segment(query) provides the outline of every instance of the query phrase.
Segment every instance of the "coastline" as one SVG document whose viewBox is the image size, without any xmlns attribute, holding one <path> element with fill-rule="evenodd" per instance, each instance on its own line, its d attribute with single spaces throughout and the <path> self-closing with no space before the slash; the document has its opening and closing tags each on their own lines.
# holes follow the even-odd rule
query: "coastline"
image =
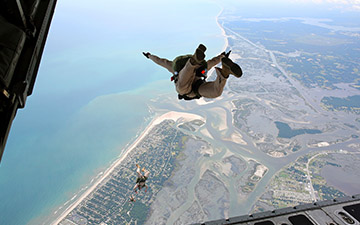
<svg viewBox="0 0 360 225">
<path fill-rule="evenodd" d="M 82 93 L 72 100 L 71 104 L 52 109 L 61 116 L 57 126 L 35 126 L 34 132 L 17 132 L 11 146 L 12 151 L 8 151 L 11 162 L 2 168 L 3 182 L 1 187 L 3 195 L 1 207 L 4 214 L 0 220 L 0 224 L 51 224 L 93 185 L 97 180 L 101 179 L 105 172 L 125 154 L 130 145 L 135 142 L 154 118 L 154 114 L 150 111 L 153 117 L 148 118 L 149 113 L 135 110 L 122 110 L 130 106 L 137 109 L 141 107 L 146 109 L 145 105 L 139 104 L 138 99 L 145 100 L 149 99 L 154 101 L 155 106 L 159 104 L 158 99 L 164 100 L 164 106 L 157 112 L 156 117 L 170 110 L 179 111 L 187 111 L 188 107 L 183 107 L 184 102 L 173 101 L 171 105 L 166 101 L 174 96 L 173 85 L 168 85 L 168 77 L 162 69 L 152 69 L 152 64 L 145 61 L 141 53 L 133 50 L 144 44 L 149 51 L 158 52 L 165 56 L 171 56 L 176 53 L 191 49 L 194 42 L 205 41 L 211 51 L 216 55 L 224 46 L 224 40 L 214 18 L 221 11 L 221 7 L 214 6 L 214 2 L 204 3 L 194 2 L 195 7 L 189 8 L 178 2 L 177 4 L 186 18 L 194 18 L 194 8 L 198 5 L 206 11 L 200 18 L 204 32 L 199 32 L 197 25 L 190 22 L 186 28 L 188 32 L 183 32 L 175 29 L 171 36 L 171 43 L 166 43 L 160 40 L 169 31 L 164 31 L 163 27 L 144 26 L 154 37 L 155 42 L 148 43 L 146 37 L 138 36 L 139 29 L 131 29 L 123 36 L 113 36 L 106 42 L 106 49 L 110 46 L 110 53 L 96 45 L 95 48 L 105 54 L 105 58 L 98 57 L 106 63 L 101 63 L 95 68 L 103 68 L 101 74 L 109 71 L 109 75 L 117 80 L 127 75 L 127 66 L 138 71 L 135 81 L 124 86 L 120 83 L 105 79 L 103 83 L 93 82 L 91 87 L 85 86 L 77 79 L 82 85 L 77 86 L 68 86 L 69 90 Z M 78 67 L 78 63 L 91 66 L 94 58 L 89 56 L 86 52 L 78 51 L 79 55 L 74 55 L 76 63 L 69 64 L 73 72 L 81 76 L 83 68 Z M 44 65 L 44 69 L 48 68 L 52 69 L 62 65 L 61 60 L 73 60 L 62 56 L 60 61 L 51 59 L 57 59 L 58 55 L 53 53 L 51 45 L 50 54 Z M 27 154 L 18 154 L 21 147 L 35 149 L 39 153 L 34 162 Z M 119 97 L 115 99 L 119 104 L 108 104 L 102 100 L 93 102 L 96 98 L 109 95 Z M 40 120 L 46 112 L 40 111 L 38 117 L 32 118 L 32 114 L 22 117 L 25 121 L 35 122 L 34 118 Z M 72 16 L 72 11 L 59 11 L 59 18 L 66 21 L 67 16 Z M 48 93 L 41 92 L 36 104 L 47 100 Z M 168 12 L 175 9 L 172 5 L 153 9 Z M 50 93 L 62 99 L 63 89 L 57 89 Z M 103 129 L 107 132 L 111 132 L 115 135 L 97 135 L 98 128 Z M 117 62 L 135 59 L 136 64 L 141 66 L 136 68 L 131 64 Z M 61 32 L 62 20 L 53 27 L 55 32 Z M 112 121 L 117 122 L 125 118 L 124 126 L 113 126 Z M 72 53 L 74 49 L 68 45 L 60 50 Z M 90 141 L 107 145 L 103 148 L 90 144 Z M 76 120 L 76 127 L 72 119 L 80 114 L 81 121 Z M 61 70 L 55 72 L 53 77 L 62 77 Z M 182 20 L 176 16 L 164 22 Z M 107 115 L 110 107 L 112 111 L 109 117 L 97 117 L 103 115 Z M 116 128 L 129 130 L 125 133 L 117 132 Z M 52 81 L 45 79 L 42 83 L 47 91 L 45 84 Z M 147 11 L 151 11 L 154 5 L 148 4 Z M 220 23 L 225 19 L 223 13 L 219 18 Z M 97 75 L 98 70 L 93 70 L 90 75 Z M 100 153 L 101 157 L 96 156 L 102 148 L 106 150 Z M 201 112 L 194 111 L 196 115 L 206 115 Z M 65 4 L 61 7 L 69 8 L 71 4 Z M 126 6 L 134 7 L 131 3 L 121 5 Z M 19 201 L 14 201 L 13 195 L 18 197 Z M 135 117 L 136 127 L 131 123 Z M 17 189 L 21 187 L 26 187 L 26 191 Z M 123 50 L 127 52 L 123 59 Z M 93 107 L 100 103 L 102 107 Z M 93 151 L 89 151 L 89 146 L 93 147 Z M 93 91 L 88 95 L 88 88 Z M 81 134 L 84 141 L 77 136 Z M 92 121 L 96 121 L 97 125 L 93 125 Z M 57 166 L 61 159 L 61 167 Z M 113 175 L 109 175 L 103 183 Z M 26 172 L 26 178 L 21 176 Z M 161 13 L 160 20 L 165 14 Z M 137 64 L 137 57 L 141 61 Z M 18 140 L 22 140 L 20 147 Z M 134 150 L 128 157 L 138 150 Z M 119 166 L 123 165 L 127 157 Z M 39 200 L 37 196 L 41 196 L 41 202 Z M 138 24 L 134 19 L 134 25 Z M 93 192 L 85 200 L 92 196 Z M 123 43 L 126 48 L 122 49 Z M 99 141 L 94 138 L 95 134 Z M 89 105 L 93 106 L 85 109 Z M 26 163 L 31 163 L 31 167 Z"/>
<path fill-rule="evenodd" d="M 174 120 L 175 122 L 180 119 L 187 121 L 195 120 L 197 119 L 204 120 L 204 118 L 198 115 L 189 113 L 171 111 L 154 118 L 144 130 L 141 134 L 125 151 L 120 158 L 119 158 L 103 173 L 102 177 L 93 184 L 73 203 L 63 212 L 62 212 L 60 216 L 51 223 L 51 225 L 57 225 L 73 210 L 90 194 L 97 188 L 99 184 L 101 184 L 103 180 L 107 178 L 118 165 L 122 163 L 123 160 L 127 157 L 130 152 L 134 150 L 137 145 L 144 139 L 155 126 L 159 124 L 165 120 Z"/>
<path fill-rule="evenodd" d="M 189 121 L 199 119 L 204 121 L 206 119 L 198 115 L 190 113 L 179 112 L 173 111 L 165 113 L 154 118 L 139 136 L 130 146 L 126 147 L 125 151 L 120 158 L 119 158 L 113 163 L 110 166 L 103 174 L 101 178 L 100 178 L 87 189 L 77 200 L 67 207 L 65 211 L 61 213 L 61 215 L 52 222 L 51 225 L 56 225 L 66 218 L 67 215 L 73 210 L 90 194 L 95 190 L 102 181 L 106 179 L 117 166 L 121 164 L 123 160 L 127 157 L 130 152 L 134 150 L 136 146 L 140 143 L 140 141 L 144 139 L 152 129 L 154 127 L 164 121 L 170 119 L 176 121 L 182 118 L 186 121 Z M 227 36 L 223 27 L 219 22 L 219 17 L 223 11 L 222 7 L 221 10 L 218 14 L 215 19 L 217 24 L 221 31 L 221 35 L 222 35 L 225 41 L 222 51 L 226 51 L 229 46 L 228 40 Z M 203 102 L 196 102 L 200 105 Z"/>
<path fill-rule="evenodd" d="M 221 10 L 217 16 L 216 17 L 216 22 L 221 31 L 221 35 L 224 37 L 225 41 L 223 48 L 222 52 L 223 51 L 226 51 L 227 47 L 229 47 L 229 43 L 225 30 L 222 25 L 221 23 L 220 25 L 219 18 L 221 14 L 222 14 L 224 9 L 222 7 Z"/>
</svg>

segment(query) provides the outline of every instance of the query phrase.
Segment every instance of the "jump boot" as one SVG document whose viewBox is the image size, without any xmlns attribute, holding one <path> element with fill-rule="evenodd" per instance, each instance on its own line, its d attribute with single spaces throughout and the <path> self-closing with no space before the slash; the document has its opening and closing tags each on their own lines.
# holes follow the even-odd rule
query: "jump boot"
<svg viewBox="0 0 360 225">
<path fill-rule="evenodd" d="M 192 65 L 196 65 L 201 63 L 205 58 L 205 56 L 204 52 L 206 51 L 206 47 L 202 44 L 200 44 L 196 50 L 194 54 L 190 60 L 190 62 Z"/>
<path fill-rule="evenodd" d="M 235 77 L 240 78 L 242 75 L 242 70 L 239 65 L 235 63 L 230 59 L 226 57 L 225 57 L 221 59 L 222 63 L 222 65 L 221 74 L 226 78 L 228 78 L 230 74 L 234 75 Z"/>
</svg>

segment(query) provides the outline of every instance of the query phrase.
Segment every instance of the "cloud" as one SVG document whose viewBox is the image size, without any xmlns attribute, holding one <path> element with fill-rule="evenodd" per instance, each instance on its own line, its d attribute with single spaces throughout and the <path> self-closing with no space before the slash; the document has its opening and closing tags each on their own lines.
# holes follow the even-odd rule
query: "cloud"
<svg viewBox="0 0 360 225">
<path fill-rule="evenodd" d="M 310 3 L 317 3 L 315 4 L 328 3 L 338 4 L 349 5 L 360 5 L 360 0 L 292 0 L 292 2 Z"/>
<path fill-rule="evenodd" d="M 324 4 L 330 4 L 338 8 L 342 8 L 343 9 L 360 11 L 360 0 L 290 0 L 291 2 L 300 3 L 305 3 Z"/>
</svg>

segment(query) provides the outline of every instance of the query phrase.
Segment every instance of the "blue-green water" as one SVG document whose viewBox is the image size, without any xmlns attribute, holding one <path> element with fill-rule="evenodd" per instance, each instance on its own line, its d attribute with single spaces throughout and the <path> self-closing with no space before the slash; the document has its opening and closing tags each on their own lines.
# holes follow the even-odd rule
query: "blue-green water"
<svg viewBox="0 0 360 225">
<path fill-rule="evenodd" d="M 100 3 L 96 2 L 63 0 L 58 3 L 47 42 L 33 95 L 29 97 L 25 109 L 19 110 L 11 130 L 0 167 L 0 224 L 35 224 L 48 223 L 55 211 L 83 188 L 100 172 L 105 170 L 123 150 L 147 124 L 151 115 L 146 102 L 160 94 L 166 93 L 176 95 L 169 79 L 170 74 L 144 57 L 140 52 L 147 51 L 173 60 L 178 54 L 192 53 L 199 43 L 204 43 L 208 48 L 207 57 L 220 53 L 224 45 L 224 40 L 214 18 L 220 11 L 219 6 L 207 1 L 176 1 L 169 3 L 165 1 L 136 2 L 107 0 Z"/>
<path fill-rule="evenodd" d="M 355 96 L 350 96 L 346 98 L 330 97 L 325 97 L 320 101 L 325 104 L 333 107 L 336 109 L 344 108 L 344 107 L 349 109 L 352 108 L 359 108 L 360 106 L 360 95 L 353 95 Z"/>
<path fill-rule="evenodd" d="M 317 134 L 322 133 L 321 130 L 315 129 L 292 129 L 288 124 L 281 122 L 276 121 L 278 122 L 275 122 L 276 126 L 278 129 L 279 130 L 278 137 L 283 138 L 290 138 L 294 137 L 298 135 L 307 134 Z"/>
</svg>

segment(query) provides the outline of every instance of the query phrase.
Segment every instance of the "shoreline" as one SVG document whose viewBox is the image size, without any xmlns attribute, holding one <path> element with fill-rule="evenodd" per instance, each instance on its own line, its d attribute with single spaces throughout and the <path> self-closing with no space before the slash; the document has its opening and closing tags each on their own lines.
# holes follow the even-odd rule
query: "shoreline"
<svg viewBox="0 0 360 225">
<path fill-rule="evenodd" d="M 216 17 L 216 22 L 221 31 L 221 35 L 222 35 L 225 41 L 222 51 L 226 51 L 226 50 L 229 46 L 229 42 L 224 27 L 220 24 L 219 19 L 220 15 L 223 13 L 224 9 L 222 7 L 221 10 L 217 16 Z"/>
<path fill-rule="evenodd" d="M 194 120 L 199 119 L 204 120 L 204 118 L 196 114 L 180 112 L 170 111 L 154 118 L 139 136 L 130 146 L 126 148 L 125 152 L 115 162 L 111 164 L 109 168 L 104 171 L 102 177 L 93 184 L 74 202 L 68 207 L 67 207 L 65 211 L 61 213 L 61 215 L 52 222 L 51 225 L 56 225 L 66 218 L 67 215 L 73 210 L 90 194 L 95 190 L 102 181 L 106 179 L 121 162 L 127 157 L 130 152 L 134 150 L 137 145 L 144 139 L 155 126 L 159 124 L 165 120 L 172 120 L 176 121 L 182 118 L 186 121 L 189 120 Z"/>
<path fill-rule="evenodd" d="M 190 120 L 194 120 L 198 119 L 203 120 L 207 120 L 204 118 L 196 114 L 180 112 L 172 111 L 163 114 L 155 117 L 152 120 L 144 130 L 134 142 L 130 146 L 126 147 L 125 152 L 121 156 L 121 157 L 116 160 L 112 163 L 108 169 L 106 169 L 101 178 L 91 185 L 77 200 L 67 207 L 65 211 L 60 214 L 60 216 L 55 219 L 50 225 L 56 225 L 66 218 L 67 215 L 72 211 L 90 194 L 95 190 L 102 181 L 106 179 L 117 166 L 127 157 L 129 153 L 135 149 L 135 148 L 148 134 L 155 126 L 168 119 L 176 121 L 182 118 L 186 121 L 190 119 Z M 224 29 L 219 22 L 219 17 L 223 11 L 222 7 L 221 10 L 218 14 L 215 19 L 217 24 L 221 31 L 221 35 L 222 35 L 225 41 L 222 51 L 226 51 L 229 46 L 228 39 Z"/>
</svg>

